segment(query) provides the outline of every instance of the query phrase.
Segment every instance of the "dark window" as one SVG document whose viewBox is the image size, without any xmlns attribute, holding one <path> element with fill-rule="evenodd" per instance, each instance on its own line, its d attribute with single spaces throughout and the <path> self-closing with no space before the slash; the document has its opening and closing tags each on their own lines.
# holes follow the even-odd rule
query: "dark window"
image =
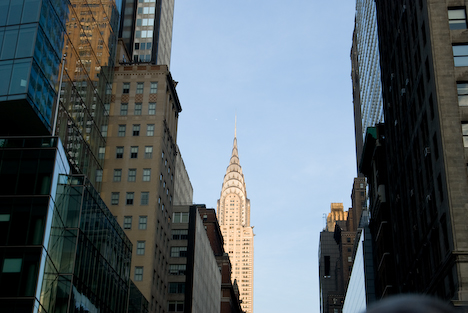
<svg viewBox="0 0 468 313">
<path fill-rule="evenodd" d="M 126 204 L 129 205 L 133 205 L 134 199 L 134 193 L 132 192 L 127 192 L 126 195 Z"/>
<path fill-rule="evenodd" d="M 124 94 L 128 94 L 129 92 L 130 87 L 130 83 L 123 83 L 122 93 Z"/>
<path fill-rule="evenodd" d="M 116 147 L 116 158 L 119 159 L 123 158 L 124 148 L 125 147 L 119 146 L 121 147 Z"/>
<path fill-rule="evenodd" d="M 185 283 L 181 282 L 177 282 L 173 283 L 169 283 L 169 293 L 175 293 L 184 294 L 185 292 Z"/>
<path fill-rule="evenodd" d="M 324 269 L 325 271 L 324 276 L 329 277 L 330 277 L 330 256 L 324 256 Z"/>
<path fill-rule="evenodd" d="M 133 132 L 132 135 L 135 136 L 139 136 L 140 132 L 140 125 L 138 124 L 134 124 L 133 126 L 133 130 L 132 128 Z"/>
<path fill-rule="evenodd" d="M 130 154 L 130 158 L 135 159 L 138 157 L 138 146 L 132 146 L 131 149 Z"/>
<path fill-rule="evenodd" d="M 143 267 L 135 267 L 134 278 L 135 281 L 142 281 L 143 279 Z"/>
</svg>

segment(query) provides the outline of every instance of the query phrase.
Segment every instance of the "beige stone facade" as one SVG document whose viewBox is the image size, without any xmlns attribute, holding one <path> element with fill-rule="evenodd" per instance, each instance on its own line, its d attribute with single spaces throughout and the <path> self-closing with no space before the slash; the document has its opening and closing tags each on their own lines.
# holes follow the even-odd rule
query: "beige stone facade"
<svg viewBox="0 0 468 313">
<path fill-rule="evenodd" d="M 218 219 L 224 239 L 224 249 L 229 255 L 232 266 L 232 279 L 236 281 L 239 287 L 240 297 L 242 301 L 242 309 L 247 313 L 253 313 L 253 285 L 254 239 L 253 228 L 250 224 L 250 201 L 247 197 L 245 181 L 239 161 L 236 135 L 234 141 L 231 159 L 224 178 L 220 199 L 218 200 L 217 209 Z"/>
<path fill-rule="evenodd" d="M 133 253 L 131 277 L 137 286 L 148 300 L 150 312 L 168 312 L 167 295 L 168 287 L 170 223 L 172 214 L 177 147 L 176 143 L 178 118 L 181 108 L 175 89 L 175 84 L 166 65 L 140 65 L 138 66 L 120 66 L 115 69 L 112 100 L 109 110 L 109 123 L 107 131 L 107 144 L 105 154 L 105 166 L 103 174 L 103 185 L 101 195 L 133 243 Z"/>
</svg>

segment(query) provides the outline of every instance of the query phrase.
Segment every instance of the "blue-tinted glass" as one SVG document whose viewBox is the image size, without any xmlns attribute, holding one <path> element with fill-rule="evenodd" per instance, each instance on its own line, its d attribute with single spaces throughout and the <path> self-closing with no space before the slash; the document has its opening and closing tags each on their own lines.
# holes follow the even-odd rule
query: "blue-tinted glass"
<svg viewBox="0 0 468 313">
<path fill-rule="evenodd" d="M 0 95 L 7 95 L 10 81 L 11 74 L 13 63 L 12 61 L 8 61 L 4 62 L 0 62 Z"/>
<path fill-rule="evenodd" d="M 19 33 L 17 46 L 16 53 L 16 58 L 31 57 L 33 56 L 33 51 L 35 42 L 36 32 L 36 25 L 38 24 L 33 24 L 32 26 L 28 26 L 24 27 L 21 28 Z"/>
<path fill-rule="evenodd" d="M 21 22 L 24 23 L 36 22 L 39 21 L 39 16 L 40 10 L 41 0 L 25 0 L 22 14 L 22 18 Z"/>
<path fill-rule="evenodd" d="M 18 27 L 7 27 L 5 34 L 0 57 L 1 60 L 9 59 L 13 59 L 15 54 L 15 50 L 17 41 L 18 33 Z"/>
<path fill-rule="evenodd" d="M 21 19 L 23 4 L 23 0 L 12 0 L 10 4 L 9 12 L 8 16 L 7 25 L 10 25 L 19 24 Z"/>
<path fill-rule="evenodd" d="M 11 80 L 9 93 L 14 94 L 25 93 L 27 89 L 27 85 L 31 66 L 31 61 L 30 59 L 26 61 L 16 62 L 14 65 Z"/>
<path fill-rule="evenodd" d="M 151 44 L 150 42 L 146 44 L 146 49 L 151 49 L 152 42 Z"/>
<path fill-rule="evenodd" d="M 468 55 L 468 45 L 457 45 L 453 46 L 453 55 L 455 56 Z"/>
<path fill-rule="evenodd" d="M 10 0 L 0 0 L 0 26 L 2 26 L 6 25 L 8 11 Z"/>
<path fill-rule="evenodd" d="M 460 56 L 458 57 L 454 57 L 454 64 L 456 67 L 461 66 L 468 66 L 468 56 Z"/>
</svg>

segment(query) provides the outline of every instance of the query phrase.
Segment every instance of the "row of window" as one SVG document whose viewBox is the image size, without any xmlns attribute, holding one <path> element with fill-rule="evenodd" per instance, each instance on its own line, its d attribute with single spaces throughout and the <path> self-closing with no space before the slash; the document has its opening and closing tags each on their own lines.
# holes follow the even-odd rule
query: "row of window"
<svg viewBox="0 0 468 313">
<path fill-rule="evenodd" d="M 124 82 L 122 85 L 122 93 L 124 94 L 128 94 L 130 93 L 130 89 L 131 83 L 129 82 Z M 143 94 L 144 92 L 144 87 L 145 83 L 143 82 L 137 82 L 136 89 L 136 94 Z M 154 94 L 157 93 L 158 82 L 150 82 L 150 94 Z"/>
<path fill-rule="evenodd" d="M 139 148 L 138 146 L 131 146 L 130 149 L 130 153 L 129 155 L 131 159 L 136 159 L 138 158 Z M 146 159 L 150 159 L 152 158 L 153 150 L 153 146 L 145 146 L 144 154 L 144 158 Z M 124 155 L 124 147 L 122 146 L 117 146 L 116 149 L 116 156 L 115 154 L 116 159 L 122 159 Z"/>
<path fill-rule="evenodd" d="M 137 169 L 133 168 L 129 168 L 131 169 L 128 169 L 128 174 L 127 181 L 131 182 L 135 182 L 136 180 L 137 173 Z M 147 182 L 151 181 L 151 170 L 150 168 L 146 168 L 144 169 L 143 170 L 142 181 Z M 113 181 L 116 182 L 120 182 L 122 178 L 122 169 L 114 169 L 113 177 Z"/>
<path fill-rule="evenodd" d="M 146 230 L 147 228 L 147 216 L 139 216 L 138 223 L 138 229 L 142 230 Z M 133 228 L 132 227 L 133 216 L 124 216 L 124 219 L 123 228 L 128 230 Z"/>
<path fill-rule="evenodd" d="M 140 124 L 133 124 L 132 127 L 132 136 L 140 136 L 140 131 L 141 127 Z M 126 125 L 124 124 L 122 124 L 118 126 L 118 136 L 121 137 L 125 137 L 126 135 Z M 147 124 L 146 131 L 146 136 L 154 136 L 154 132 L 155 126 L 154 124 Z M 107 135 L 107 130 L 105 131 L 106 135 Z"/>
<path fill-rule="evenodd" d="M 149 201 L 149 192 L 145 191 L 141 192 L 140 203 L 142 205 L 148 205 Z M 119 205 L 120 192 L 112 192 L 111 195 L 111 205 Z M 134 203 L 134 192 L 126 192 L 126 196 L 125 203 L 127 205 L 133 205 Z"/>
<path fill-rule="evenodd" d="M 128 115 L 128 103 L 121 103 L 120 108 L 120 114 L 121 116 L 125 116 Z M 155 115 L 156 111 L 156 104 L 155 102 L 151 102 L 149 103 L 148 104 L 148 115 Z M 134 106 L 134 115 L 142 115 L 142 107 L 143 107 L 142 103 L 135 103 Z"/>
</svg>

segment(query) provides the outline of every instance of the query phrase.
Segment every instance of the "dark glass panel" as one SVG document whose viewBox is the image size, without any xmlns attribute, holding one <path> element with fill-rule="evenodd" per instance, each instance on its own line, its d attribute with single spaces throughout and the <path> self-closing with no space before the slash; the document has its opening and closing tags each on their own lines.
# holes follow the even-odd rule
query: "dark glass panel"
<svg viewBox="0 0 468 313">
<path fill-rule="evenodd" d="M 18 24 L 20 23 L 21 15 L 22 15 L 23 1 L 25 0 L 13 0 L 10 2 L 10 6 L 8 16 L 7 25 L 11 25 Z"/>
<path fill-rule="evenodd" d="M 16 58 L 32 57 L 33 55 L 35 41 L 36 33 L 37 28 L 36 27 L 37 24 L 33 24 L 32 26 L 22 27 L 21 28 L 19 32 L 18 41 L 16 51 Z"/>
<path fill-rule="evenodd" d="M 0 26 L 2 26 L 6 25 L 7 18 L 10 1 L 11 0 L 0 0 Z"/>
<path fill-rule="evenodd" d="M 25 61 L 15 62 L 13 69 L 11 80 L 9 93 L 12 94 L 26 93 L 28 80 L 31 67 L 31 59 Z"/>
<path fill-rule="evenodd" d="M 22 16 L 22 18 L 21 22 L 24 23 L 38 22 L 39 21 L 39 17 L 41 2 L 41 0 L 25 0 Z"/>
<path fill-rule="evenodd" d="M 7 95 L 8 93 L 9 85 L 11 77 L 12 68 L 13 66 L 12 61 L 3 61 L 5 62 L 0 62 L 0 95 Z"/>
<path fill-rule="evenodd" d="M 18 28 L 19 27 L 16 26 L 12 27 L 7 27 L 5 31 L 5 34 L 0 57 L 1 60 L 12 59 L 14 58 L 18 34 Z"/>
</svg>

